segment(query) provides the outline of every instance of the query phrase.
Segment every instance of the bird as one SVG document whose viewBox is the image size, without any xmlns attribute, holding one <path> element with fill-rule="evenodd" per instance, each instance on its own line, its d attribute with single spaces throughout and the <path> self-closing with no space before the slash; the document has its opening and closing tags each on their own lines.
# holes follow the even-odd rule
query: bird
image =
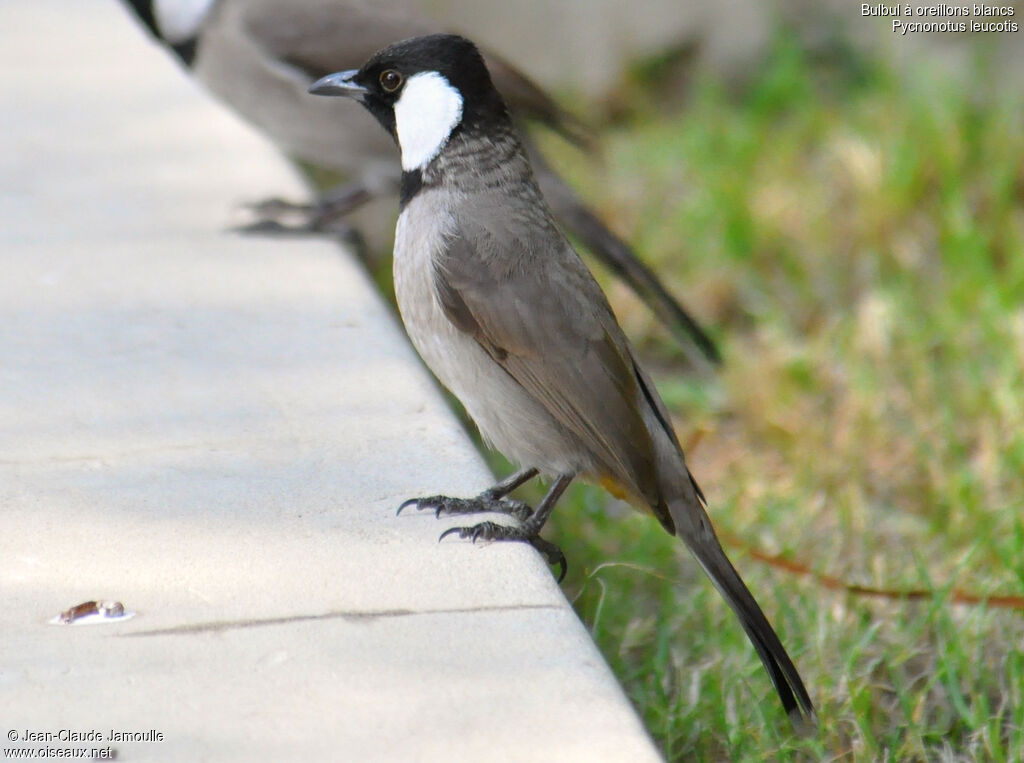
<svg viewBox="0 0 1024 763">
<path fill-rule="evenodd" d="M 401 175 L 394 146 L 366 115 L 305 97 L 309 84 L 330 71 L 337 60 L 363 60 L 391 41 L 441 31 L 434 22 L 388 7 L 350 0 L 123 0 L 143 26 L 175 55 L 181 64 L 217 97 L 269 137 L 286 155 L 339 173 L 348 180 L 324 193 L 310 208 L 273 199 L 255 207 L 271 217 L 298 209 L 305 212 L 308 229 L 320 229 L 374 198 L 397 194 Z M 525 141 L 544 193 L 561 223 L 648 305 L 661 322 L 667 326 L 691 361 L 719 366 L 723 357 L 714 341 L 624 240 L 614 234 L 545 161 L 532 141 Z M 498 86 L 521 122 L 540 122 L 575 143 L 590 148 L 590 132 L 529 79 L 497 55 L 487 54 L 487 62 Z M 265 219 L 250 227 L 256 231 L 280 228 L 274 219 Z"/>
<path fill-rule="evenodd" d="M 816 723 L 813 705 L 799 673 L 762 610 L 725 554 L 705 509 L 707 499 L 689 470 L 667 410 L 592 274 L 557 225 L 541 191 L 510 115 L 475 44 L 460 36 L 439 33 L 391 43 L 370 57 L 359 69 L 334 72 L 311 85 L 310 94 L 347 97 L 360 102 L 400 146 L 402 177 L 393 259 L 395 293 L 401 317 L 413 345 L 439 381 L 460 400 L 486 442 L 520 467 L 515 473 L 472 499 L 438 495 L 410 499 L 402 504 L 453 516 L 494 511 L 514 515 L 518 523 L 486 521 L 445 531 L 462 538 L 530 543 L 565 572 L 565 554 L 539 534 L 560 496 L 577 476 L 596 483 L 656 517 L 666 531 L 682 539 L 735 613 L 759 655 L 794 726 L 801 731 Z M 552 484 L 535 509 L 508 497 L 512 490 L 541 474 Z"/>
</svg>

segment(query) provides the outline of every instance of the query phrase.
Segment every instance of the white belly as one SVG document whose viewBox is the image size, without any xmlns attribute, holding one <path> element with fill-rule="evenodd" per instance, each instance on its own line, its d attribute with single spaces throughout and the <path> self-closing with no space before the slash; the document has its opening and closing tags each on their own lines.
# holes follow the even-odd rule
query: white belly
<svg viewBox="0 0 1024 763">
<path fill-rule="evenodd" d="M 506 457 L 524 467 L 535 467 L 548 474 L 575 473 L 586 469 L 567 434 L 538 403 L 487 354 L 474 338 L 455 327 L 444 314 L 434 287 L 431 257 L 443 244 L 444 217 L 426 209 L 428 190 L 411 200 L 400 217 L 396 232 L 394 271 L 396 297 L 405 328 L 418 353 L 444 386 L 460 400 L 486 440 Z"/>
</svg>

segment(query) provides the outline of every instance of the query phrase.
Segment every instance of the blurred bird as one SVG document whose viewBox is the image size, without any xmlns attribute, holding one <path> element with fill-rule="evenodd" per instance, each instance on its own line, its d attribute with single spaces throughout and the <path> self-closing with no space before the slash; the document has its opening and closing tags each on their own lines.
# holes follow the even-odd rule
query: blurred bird
<svg viewBox="0 0 1024 763">
<path fill-rule="evenodd" d="M 690 472 L 665 407 L 593 277 L 554 222 L 504 104 L 476 47 L 455 35 L 433 35 L 397 42 L 373 55 L 361 68 L 325 76 L 310 87 L 313 94 L 346 96 L 359 101 L 400 145 L 403 172 L 394 256 L 395 291 L 403 321 L 414 346 L 441 382 L 462 402 L 486 441 L 520 466 L 520 471 L 471 500 L 436 495 L 403 503 L 448 514 L 500 512 L 518 517 L 517 525 L 486 522 L 445 531 L 463 538 L 528 542 L 565 570 L 565 557 L 555 545 L 538 536 L 560 496 L 577 475 L 597 483 L 652 514 L 687 545 L 738 617 L 767 669 L 783 705 L 798 730 L 809 730 L 816 720 L 812 704 L 798 672 L 773 629 L 721 547 L 704 507 L 705 497 Z M 554 479 L 552 486 L 535 510 L 506 496 L 541 472 Z"/>
<path fill-rule="evenodd" d="M 208 89 L 272 139 L 280 149 L 293 158 L 340 173 L 348 181 L 324 193 L 307 211 L 306 226 L 316 231 L 372 199 L 397 193 L 400 175 L 394 144 L 362 112 L 341 108 L 333 100 L 308 98 L 306 92 L 311 82 L 348 62 L 362 61 L 392 40 L 441 31 L 434 22 L 351 0 L 124 0 L 158 41 L 164 42 Z M 671 331 L 692 359 L 694 346 L 704 358 L 718 365 L 722 359 L 715 343 L 625 242 L 611 232 L 547 164 L 532 142 L 522 134 L 541 188 L 557 219 L 640 297 Z M 578 145 L 587 146 L 589 132 L 536 85 L 499 57 L 484 53 L 495 82 L 519 122 L 540 122 Z M 270 215 L 304 207 L 273 200 L 258 207 Z"/>
</svg>

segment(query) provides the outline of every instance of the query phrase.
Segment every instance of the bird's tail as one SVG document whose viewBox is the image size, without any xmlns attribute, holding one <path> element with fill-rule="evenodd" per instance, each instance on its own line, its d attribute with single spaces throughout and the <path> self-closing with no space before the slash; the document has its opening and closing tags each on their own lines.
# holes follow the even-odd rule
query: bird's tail
<svg viewBox="0 0 1024 763">
<path fill-rule="evenodd" d="M 546 162 L 532 141 L 524 137 L 523 141 L 529 155 L 539 185 L 557 220 L 634 291 L 677 338 L 685 349 L 696 347 L 702 357 L 716 366 L 722 363 L 721 355 L 714 342 L 701 326 L 666 288 L 659 278 L 638 257 L 631 247 L 607 228 L 597 216 L 589 210 L 576 194 Z"/>
<path fill-rule="evenodd" d="M 668 507 L 675 523 L 678 535 L 682 538 L 726 601 L 737 615 L 750 640 L 758 653 L 797 732 L 808 735 L 818 724 L 810 697 L 796 668 L 768 620 L 726 555 L 695 492 L 688 498 L 670 502 Z"/>
</svg>

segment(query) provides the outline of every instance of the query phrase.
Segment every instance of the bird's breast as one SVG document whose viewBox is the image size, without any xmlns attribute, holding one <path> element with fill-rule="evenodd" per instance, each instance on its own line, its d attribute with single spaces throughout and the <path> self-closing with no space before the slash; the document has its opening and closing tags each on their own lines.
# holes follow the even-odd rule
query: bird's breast
<svg viewBox="0 0 1024 763">
<path fill-rule="evenodd" d="M 402 319 L 412 343 L 433 373 L 470 409 L 482 407 L 480 398 L 493 397 L 491 376 L 496 365 L 472 337 L 459 330 L 447 317 L 439 301 L 434 282 L 433 263 L 446 246 L 445 234 L 452 226 L 451 216 L 441 204 L 429 203 L 438 194 L 427 191 L 413 198 L 400 215 L 397 225 L 393 266 L 396 298 Z"/>
<path fill-rule="evenodd" d="M 441 383 L 460 400 L 486 440 L 509 459 L 523 466 L 534 466 L 549 474 L 583 471 L 589 464 L 578 445 L 539 402 L 529 395 L 481 346 L 475 338 L 456 327 L 445 314 L 434 285 L 433 262 L 446 245 L 445 236 L 453 224 L 451 212 L 437 202 L 438 190 L 421 192 L 407 204 L 398 220 L 393 264 L 396 299 L 405 328 L 416 350 Z"/>
</svg>

